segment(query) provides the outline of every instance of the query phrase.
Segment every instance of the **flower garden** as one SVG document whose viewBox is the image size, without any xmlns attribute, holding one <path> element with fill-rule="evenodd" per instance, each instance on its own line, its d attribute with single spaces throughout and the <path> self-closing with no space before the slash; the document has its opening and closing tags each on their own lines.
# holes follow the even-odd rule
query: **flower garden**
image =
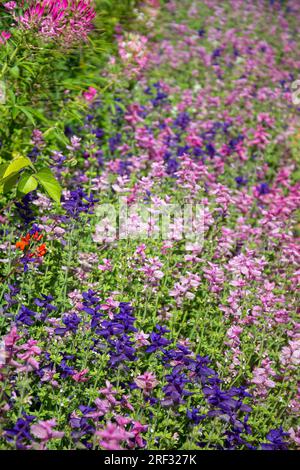
<svg viewBox="0 0 300 470">
<path fill-rule="evenodd" d="M 296 0 L 168 0 L 26 0 L 0 3 L 0 354 L 0 450 L 292 450 L 300 447 L 299 402 L 300 327 L 299 318 L 299 226 L 300 78 L 300 3 Z M 170 214 L 166 230 L 161 231 L 161 220 Z M 120 206 L 126 207 L 125 228 Z"/>
</svg>

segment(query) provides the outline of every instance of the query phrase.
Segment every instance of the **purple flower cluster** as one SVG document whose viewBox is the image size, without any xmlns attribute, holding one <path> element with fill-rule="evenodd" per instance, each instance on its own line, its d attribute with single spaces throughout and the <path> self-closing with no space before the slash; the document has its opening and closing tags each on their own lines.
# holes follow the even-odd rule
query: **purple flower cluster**
<svg viewBox="0 0 300 470">
<path fill-rule="evenodd" d="M 136 360 L 134 344 L 129 334 L 137 331 L 134 326 L 135 318 L 133 315 L 133 309 L 129 303 L 125 302 L 121 302 L 119 305 L 119 313 L 114 316 L 113 320 L 103 320 L 100 325 L 100 329 L 97 331 L 98 335 L 104 337 L 109 346 L 109 353 L 110 357 L 109 364 L 111 367 L 115 367 L 125 362 L 131 362 Z"/>
<path fill-rule="evenodd" d="M 24 325 L 31 326 L 35 323 L 36 319 L 36 312 L 33 311 L 26 307 L 27 306 L 22 305 L 20 308 L 18 313 L 16 317 L 16 322 L 19 323 L 23 323 Z"/>
<path fill-rule="evenodd" d="M 36 298 L 34 301 L 35 304 L 42 309 L 42 311 L 39 317 L 40 321 L 44 322 L 47 318 L 50 313 L 57 310 L 57 307 L 56 307 L 50 303 L 53 301 L 53 296 L 49 296 L 42 294 L 42 298 Z"/>
<path fill-rule="evenodd" d="M 4 430 L 4 434 L 8 442 L 12 443 L 14 442 L 17 450 L 25 450 L 30 449 L 32 440 L 32 436 L 30 433 L 30 425 L 34 420 L 36 416 L 28 415 L 23 412 L 22 417 L 18 418 L 15 424 L 12 428 Z"/>
<path fill-rule="evenodd" d="M 172 367 L 172 372 L 164 377 L 168 383 L 163 389 L 166 397 L 163 399 L 162 404 L 172 406 L 184 403 L 184 398 L 193 395 L 200 385 L 206 404 L 209 409 L 207 413 L 202 413 L 200 409 L 195 406 L 187 411 L 187 417 L 194 425 L 198 426 L 203 420 L 218 418 L 223 420 L 226 425 L 226 429 L 224 432 L 224 448 L 235 448 L 240 445 L 244 445 L 249 448 L 254 448 L 240 435 L 251 434 L 251 429 L 247 423 L 251 407 L 244 403 L 244 399 L 252 397 L 244 387 L 233 387 L 228 390 L 221 390 L 222 381 L 218 375 L 209 365 L 210 361 L 208 357 L 198 355 L 194 359 L 192 352 L 186 347 L 178 344 L 176 348 L 164 352 L 162 358 L 163 362 L 166 367 Z M 197 387 L 191 392 L 183 388 L 189 384 Z M 199 442 L 199 447 L 206 446 L 206 442 Z"/>
<path fill-rule="evenodd" d="M 70 191 L 69 195 L 63 196 L 63 201 L 62 205 L 68 215 L 72 219 L 78 219 L 81 214 L 92 214 L 94 205 L 97 201 L 93 195 L 88 196 L 80 187 L 78 190 Z"/>
<path fill-rule="evenodd" d="M 66 327 L 61 327 L 55 328 L 54 332 L 58 335 L 63 336 L 68 332 L 72 332 L 74 335 L 77 331 L 78 327 L 81 322 L 81 320 L 75 312 L 72 312 L 72 313 L 64 315 L 62 321 L 65 326 Z"/>
</svg>

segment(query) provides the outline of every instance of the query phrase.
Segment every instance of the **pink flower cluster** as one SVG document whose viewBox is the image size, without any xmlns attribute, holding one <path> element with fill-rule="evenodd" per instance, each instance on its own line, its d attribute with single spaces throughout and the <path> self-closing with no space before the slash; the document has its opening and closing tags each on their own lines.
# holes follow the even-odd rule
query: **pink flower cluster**
<svg viewBox="0 0 300 470">
<path fill-rule="evenodd" d="M 121 444 L 124 444 L 131 449 L 133 449 L 137 447 L 141 448 L 145 446 L 145 442 L 140 434 L 147 431 L 147 426 L 142 424 L 138 422 L 122 416 L 116 416 L 115 419 L 117 424 L 111 422 L 107 423 L 106 428 L 102 430 L 96 432 L 96 435 L 100 437 L 100 441 L 99 443 L 101 447 L 107 450 L 123 450 Z M 128 432 L 124 427 L 130 425 L 131 425 L 131 429 Z"/>
<path fill-rule="evenodd" d="M 32 434 L 41 441 L 40 445 L 39 450 L 44 450 L 46 445 L 49 440 L 54 439 L 60 439 L 64 436 L 64 432 L 58 431 L 57 431 L 53 429 L 56 425 L 57 424 L 55 419 L 52 419 L 44 421 L 40 421 L 36 424 L 31 425 L 30 429 Z"/>
<path fill-rule="evenodd" d="M 248 280 L 255 280 L 259 281 L 261 278 L 263 269 L 266 264 L 265 260 L 263 257 L 259 259 L 254 257 L 255 255 L 254 250 L 247 250 L 245 254 L 241 254 L 237 256 L 230 260 L 228 264 L 227 269 L 237 277 L 239 277 L 242 275 Z"/>
<path fill-rule="evenodd" d="M 210 262 L 207 263 L 209 267 L 205 268 L 203 268 L 204 276 L 204 277 L 208 280 L 211 292 L 216 293 L 217 293 L 221 292 L 225 281 L 224 271 L 215 264 Z"/>
<path fill-rule="evenodd" d="M 145 278 L 147 286 L 154 286 L 163 278 L 164 274 L 162 270 L 163 264 L 159 259 L 158 257 L 155 257 L 151 258 L 146 258 L 144 261 L 144 265 L 140 268 L 139 269 L 143 274 Z"/>
<path fill-rule="evenodd" d="M 159 8 L 160 6 L 160 0 L 144 0 L 144 2 L 148 5 L 153 8 Z"/>
<path fill-rule="evenodd" d="M 155 388 L 158 383 L 158 382 L 154 373 L 149 372 L 145 372 L 144 374 L 139 376 L 134 380 L 138 388 L 142 389 L 145 394 L 147 394 L 154 388 Z"/>
<path fill-rule="evenodd" d="M 126 37 L 120 36 L 119 35 L 117 39 L 118 43 L 118 49 L 120 57 L 125 67 L 124 72 L 128 78 L 133 78 L 140 75 L 141 71 L 145 68 L 148 62 L 147 37 L 139 35 L 135 33 L 131 33 Z"/>
<path fill-rule="evenodd" d="M 176 299 L 177 306 L 181 306 L 184 300 L 186 299 L 190 300 L 194 299 L 195 295 L 193 291 L 198 289 L 200 282 L 200 278 L 198 275 L 188 272 L 185 276 L 181 276 L 179 282 L 176 282 L 173 288 L 168 294 Z"/>
<path fill-rule="evenodd" d="M 96 398 L 94 402 L 96 409 L 85 413 L 85 418 L 97 419 L 104 416 L 109 412 L 113 413 L 111 420 L 101 425 L 101 428 L 97 430 L 95 434 L 99 439 L 99 444 L 103 449 L 110 450 L 121 450 L 125 448 L 133 449 L 145 447 L 145 442 L 141 434 L 147 432 L 148 426 L 143 424 L 128 417 L 119 414 L 119 410 L 122 409 L 133 411 L 133 406 L 129 403 L 127 395 L 123 395 L 119 401 L 117 397 L 118 392 L 109 381 L 106 381 L 105 387 L 98 391 L 105 398 Z M 153 389 L 155 377 L 150 373 L 145 373 L 142 377 L 147 378 L 147 384 L 149 380 Z M 76 420 L 80 419 L 76 412 L 71 413 L 71 419 Z"/>
<path fill-rule="evenodd" d="M 290 340 L 287 346 L 284 346 L 282 350 L 280 360 L 281 358 L 281 363 L 286 367 L 291 368 L 295 368 L 299 367 L 300 363 L 300 339 L 296 339 L 294 340 Z"/>
<path fill-rule="evenodd" d="M 39 2 L 33 1 L 27 10 L 19 17 L 14 18 L 26 29 L 35 31 L 44 38 L 51 39 L 59 39 L 68 45 L 75 42 L 82 41 L 86 41 L 88 33 L 92 30 L 92 23 L 96 14 L 91 2 L 91 0 L 42 0 Z"/>
<path fill-rule="evenodd" d="M 11 34 L 10 33 L 6 31 L 2 31 L 0 34 L 0 44 L 5 44 L 7 41 L 11 36 Z"/>
<path fill-rule="evenodd" d="M 41 354 L 41 349 L 37 345 L 38 341 L 31 339 L 29 339 L 27 343 L 18 346 L 17 343 L 20 337 L 17 333 L 17 327 L 13 325 L 9 334 L 4 337 L 4 352 L 3 357 L 0 364 L 1 365 L 3 358 L 3 366 L 7 365 L 11 366 L 15 368 L 20 372 L 30 372 L 39 369 L 39 363 L 36 358 Z"/>
<path fill-rule="evenodd" d="M 9 1 L 11 2 L 8 2 L 2 5 L 8 10 L 14 10 L 17 6 L 17 2 L 13 1 Z"/>
<path fill-rule="evenodd" d="M 253 372 L 253 377 L 251 381 L 254 384 L 256 384 L 255 395 L 262 397 L 266 397 L 270 388 L 274 388 L 277 384 L 270 378 L 276 376 L 276 373 L 271 366 L 273 365 L 271 361 L 267 358 L 262 361 L 262 362 L 260 367 L 256 367 Z"/>
<path fill-rule="evenodd" d="M 83 93 L 83 97 L 86 102 L 89 103 L 93 102 L 95 99 L 97 94 L 97 90 L 93 87 L 89 87 L 88 90 Z"/>
</svg>

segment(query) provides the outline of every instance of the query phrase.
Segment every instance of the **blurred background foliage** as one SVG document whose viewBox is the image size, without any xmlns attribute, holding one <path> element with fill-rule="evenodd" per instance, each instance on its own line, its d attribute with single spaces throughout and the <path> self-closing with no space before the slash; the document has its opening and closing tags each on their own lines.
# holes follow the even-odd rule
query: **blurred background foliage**
<svg viewBox="0 0 300 470">
<path fill-rule="evenodd" d="M 114 38 L 116 25 L 120 24 L 126 29 L 135 18 L 134 9 L 137 5 L 137 0 L 96 0 L 95 4 L 97 12 L 94 31 L 89 35 L 88 42 L 77 44 L 71 49 L 53 42 L 46 43 L 31 33 L 21 30 L 14 26 L 9 28 L 10 18 L 4 7 L 0 5 L 1 30 L 8 29 L 12 36 L 8 42 L 0 47 L 0 80 L 5 90 L 5 102 L 0 105 L 0 162 L 11 158 L 13 152 L 24 152 L 30 143 L 30 136 L 34 128 L 45 130 L 51 130 L 47 135 L 66 144 L 64 133 L 64 123 L 69 120 L 81 121 L 81 106 L 85 105 L 79 102 L 78 98 L 84 90 L 91 86 L 95 87 L 100 93 L 109 87 L 109 79 L 105 77 L 105 67 L 110 55 L 115 52 Z"/>
<path fill-rule="evenodd" d="M 14 170 L 21 165 L 21 172 L 29 170 L 33 173 L 28 173 L 24 187 L 33 189 L 33 185 L 28 185 L 34 173 L 49 167 L 46 154 L 40 156 L 34 167 L 27 157 L 32 149 L 32 132 L 36 129 L 41 131 L 49 147 L 53 149 L 65 148 L 69 141 L 65 134 L 65 129 L 68 124 L 79 126 L 82 124 L 83 112 L 87 104 L 82 98 L 82 93 L 92 86 L 102 97 L 114 84 L 106 69 L 111 57 L 117 54 L 115 38 L 117 24 L 120 30 L 129 30 L 136 17 L 137 0 L 95 0 L 93 5 L 96 10 L 96 16 L 93 22 L 94 27 L 86 42 L 77 42 L 70 46 L 60 41 L 43 39 L 32 30 L 26 30 L 13 21 L 12 14 L 0 2 L 0 32 L 5 31 L 12 35 L 9 40 L 0 42 L 0 82 L 2 97 L 0 101 L 0 205 L 6 204 L 7 194 L 16 189 L 21 174 Z M 32 2 L 20 1 L 15 11 L 20 16 Z M 52 196 L 58 201 L 61 190 L 58 186 Z M 46 184 L 53 183 L 51 174 L 48 174 Z"/>
</svg>

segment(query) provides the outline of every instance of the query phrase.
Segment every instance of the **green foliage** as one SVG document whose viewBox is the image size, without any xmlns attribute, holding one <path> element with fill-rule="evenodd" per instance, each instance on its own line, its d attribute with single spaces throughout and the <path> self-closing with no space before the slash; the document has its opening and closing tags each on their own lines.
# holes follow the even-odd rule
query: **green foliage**
<svg viewBox="0 0 300 470">
<path fill-rule="evenodd" d="M 59 184 L 53 175 L 50 169 L 46 168 L 45 168 L 41 170 L 35 175 L 36 178 L 43 187 L 49 196 L 57 202 L 59 203 L 60 202 L 61 194 L 61 188 Z"/>
<path fill-rule="evenodd" d="M 25 168 L 29 167 L 33 167 L 33 166 L 29 158 L 25 157 L 19 156 L 15 158 L 9 163 L 5 163 L 1 165 L 0 170 L 0 192 L 6 193 L 11 189 L 18 178 L 19 173 Z"/>
<path fill-rule="evenodd" d="M 23 196 L 36 189 L 38 185 L 38 183 L 37 179 L 33 176 L 29 174 L 23 174 L 20 179 L 18 185 L 17 190 L 20 195 Z"/>
<path fill-rule="evenodd" d="M 25 156 L 32 146 L 31 139 L 32 131 L 37 128 L 42 131 L 45 137 L 50 140 L 53 148 L 67 143 L 64 133 L 64 123 L 69 122 L 82 126 L 82 111 L 86 105 L 78 99 L 89 86 L 93 86 L 100 92 L 110 85 L 99 71 L 105 70 L 108 58 L 114 48 L 114 33 L 116 24 L 129 22 L 134 18 L 133 10 L 138 2 L 134 0 L 96 0 L 97 16 L 95 20 L 95 29 L 89 37 L 88 41 L 68 48 L 54 41 L 46 42 L 29 32 L 11 25 L 10 17 L 4 7 L 0 5 L 1 30 L 9 30 L 12 36 L 4 45 L 0 45 L 0 83 L 5 85 L 6 94 L 4 103 L 0 104 L 0 122 L 5 123 L 0 130 L 0 163 L 11 161 L 11 155 L 17 152 Z M 18 182 L 17 173 L 0 181 L 2 194 L 14 188 L 13 181 Z M 19 195 L 21 187 L 25 191 L 35 186 L 34 180 L 31 177 L 24 187 L 24 178 L 18 188 Z M 45 162 L 38 162 L 36 167 L 45 166 Z M 54 198 L 58 201 L 58 194 L 56 190 Z"/>
</svg>

